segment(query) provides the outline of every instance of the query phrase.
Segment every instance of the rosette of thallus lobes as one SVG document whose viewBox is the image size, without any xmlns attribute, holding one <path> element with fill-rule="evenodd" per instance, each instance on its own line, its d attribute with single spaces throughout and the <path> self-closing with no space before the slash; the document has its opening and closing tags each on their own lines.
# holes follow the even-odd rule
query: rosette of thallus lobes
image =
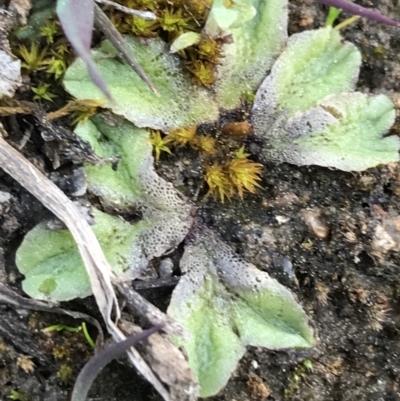
<svg viewBox="0 0 400 401">
<path fill-rule="evenodd" d="M 193 225 L 193 206 L 155 172 L 146 128 L 162 130 L 167 134 L 170 130 L 218 120 L 220 113 L 238 108 L 244 96 L 250 92 L 257 94 L 250 114 L 255 135 L 263 144 L 261 158 L 265 161 L 286 162 L 298 165 L 319 165 L 349 171 L 359 171 L 381 164 L 398 161 L 399 138 L 386 135 L 394 121 L 394 106 L 386 95 L 371 96 L 354 91 L 361 61 L 360 53 L 353 44 L 343 41 L 338 31 L 329 28 L 307 31 L 287 37 L 287 2 L 283 0 L 239 0 L 231 3 L 215 0 L 202 34 L 214 37 L 231 37 L 222 44 L 223 58 L 217 68 L 217 80 L 209 90 L 195 85 L 179 59 L 160 38 L 141 40 L 135 37 L 125 37 L 160 94 L 157 98 L 129 67 L 114 57 L 115 51 L 107 40 L 92 51 L 92 56 L 107 84 L 113 100 L 102 104 L 119 118 L 110 118 L 110 111 L 78 126 L 75 131 L 101 157 L 119 156 L 119 165 L 84 165 L 89 191 L 99 198 L 105 210 L 115 210 L 113 215 L 94 209 L 94 230 L 115 273 L 122 281 L 138 278 L 151 259 L 169 252 L 185 240 L 185 250 L 179 266 L 184 273 L 173 293 L 167 313 L 190 331 L 190 339 L 170 338 L 186 350 L 190 365 L 199 380 L 202 397 L 214 395 L 224 386 L 249 344 L 271 349 L 311 347 L 314 342 L 314 333 L 306 315 L 293 294 L 266 273 L 241 259 L 211 231 L 200 224 Z M 25 277 L 23 288 L 33 298 L 60 301 L 89 296 L 91 291 L 84 267 L 70 233 L 64 230 L 51 231 L 42 223 L 28 233 L 17 253 L 17 265 Z M 103 95 L 91 81 L 83 62 L 78 59 L 67 71 L 64 80 L 65 90 L 78 99 L 102 99 Z M 138 221 L 128 222 L 116 215 L 140 210 L 142 218 Z M 192 39 L 177 41 L 185 46 L 196 41 Z"/>
</svg>

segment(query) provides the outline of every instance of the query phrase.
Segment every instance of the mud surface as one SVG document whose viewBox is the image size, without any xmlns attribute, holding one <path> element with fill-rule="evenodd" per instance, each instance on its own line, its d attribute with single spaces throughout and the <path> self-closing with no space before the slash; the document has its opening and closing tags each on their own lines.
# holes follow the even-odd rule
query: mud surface
<svg viewBox="0 0 400 401">
<path fill-rule="evenodd" d="M 353 400 L 390 401 L 400 399 L 400 341 L 400 276 L 399 272 L 400 230 L 400 166 L 392 165 L 358 174 L 352 174 L 315 167 L 303 168 L 287 165 L 266 165 L 264 169 L 263 188 L 257 195 L 247 195 L 243 202 L 236 200 L 223 205 L 203 196 L 206 192 L 201 187 L 201 162 L 194 153 L 178 151 L 174 156 L 162 159 L 158 166 L 159 173 L 174 183 L 198 205 L 200 215 L 208 226 L 212 228 L 241 255 L 292 289 L 314 323 L 318 334 L 318 345 L 305 352 L 284 351 L 276 352 L 253 348 L 248 351 L 228 385 L 214 401 L 283 400 L 349 401 Z M 18 310 L 0 304 L 0 400 L 15 399 L 30 401 L 67 400 L 74 379 L 92 351 L 81 333 L 57 332 L 46 335 L 40 330 L 57 322 L 74 326 L 78 323 L 62 316 Z M 397 30 L 359 19 L 355 24 L 344 29 L 343 34 L 361 49 L 364 61 L 358 88 L 363 92 L 386 93 L 399 105 L 400 73 L 400 38 Z M 37 223 L 50 215 L 39 203 L 4 173 L 0 172 L 0 277 L 18 289 L 21 278 L 13 263 L 14 253 L 25 233 Z M 110 364 L 95 382 L 89 397 L 91 401 L 160 400 L 157 394 L 122 360 Z M 309 0 L 291 1 L 290 14 L 290 33 L 322 26 L 327 9 Z M 44 171 L 52 171 L 35 133 L 24 151 L 26 156 Z M 400 19 L 400 3 L 396 0 L 358 2 L 374 6 L 387 15 Z M 141 291 L 148 299 L 165 309 L 171 292 L 170 288 Z M 91 299 L 63 305 L 96 316 L 96 309 Z M 250 138 L 248 144 L 256 156 L 258 147 Z M 21 140 L 17 134 L 11 140 Z"/>
</svg>

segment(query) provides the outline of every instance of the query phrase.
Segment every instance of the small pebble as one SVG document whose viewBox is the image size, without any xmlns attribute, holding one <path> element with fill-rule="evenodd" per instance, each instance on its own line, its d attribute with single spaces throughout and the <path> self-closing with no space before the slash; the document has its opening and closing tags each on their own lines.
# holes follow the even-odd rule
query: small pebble
<svg viewBox="0 0 400 401">
<path fill-rule="evenodd" d="M 302 12 L 300 15 L 300 19 L 299 24 L 300 27 L 308 27 L 312 25 L 314 21 L 314 18 L 310 15 L 306 13 Z"/>
<path fill-rule="evenodd" d="M 383 219 L 382 223 L 377 225 L 375 228 L 374 235 L 371 244 L 372 251 L 371 254 L 379 259 L 383 258 L 383 255 L 390 251 L 400 251 L 400 216 L 396 216 L 392 217 L 388 217 Z"/>
<path fill-rule="evenodd" d="M 304 219 L 309 229 L 317 238 L 324 239 L 328 237 L 329 233 L 329 228 L 321 217 L 321 213 L 318 209 L 314 208 L 315 209 L 305 210 L 302 212 L 302 216 Z"/>
<path fill-rule="evenodd" d="M 291 205 L 300 203 L 300 201 L 298 197 L 295 193 L 290 192 L 277 196 L 274 201 L 273 206 L 279 207 L 283 207 Z"/>
<path fill-rule="evenodd" d="M 225 124 L 225 125 L 222 129 L 222 133 L 223 135 L 232 137 L 234 139 L 238 140 L 242 140 L 246 138 L 249 134 L 251 130 L 251 126 L 250 125 L 247 121 L 242 121 L 244 122 L 232 122 Z"/>
<path fill-rule="evenodd" d="M 283 270 L 287 275 L 289 278 L 293 278 L 294 277 L 293 266 L 292 262 L 289 259 L 285 258 L 282 261 L 282 266 Z"/>
<path fill-rule="evenodd" d="M 172 276 L 174 268 L 174 265 L 171 259 L 170 258 L 166 258 L 162 260 L 159 267 L 159 276 L 162 277 L 168 277 Z"/>
<path fill-rule="evenodd" d="M 276 220 L 279 226 L 280 225 L 287 223 L 290 219 L 289 217 L 278 215 L 277 217 L 276 215 Z"/>
<path fill-rule="evenodd" d="M 6 214 L 10 207 L 11 195 L 7 192 L 0 191 L 0 213 L 1 215 Z"/>
<path fill-rule="evenodd" d="M 0 204 L 9 202 L 11 200 L 11 196 L 10 193 L 2 191 L 0 191 Z"/>
<path fill-rule="evenodd" d="M 257 376 L 253 376 L 248 379 L 247 384 L 250 394 L 251 398 L 253 399 L 260 400 L 264 400 L 269 397 L 270 393 L 270 391 L 268 387 L 264 384 L 261 378 Z"/>
</svg>

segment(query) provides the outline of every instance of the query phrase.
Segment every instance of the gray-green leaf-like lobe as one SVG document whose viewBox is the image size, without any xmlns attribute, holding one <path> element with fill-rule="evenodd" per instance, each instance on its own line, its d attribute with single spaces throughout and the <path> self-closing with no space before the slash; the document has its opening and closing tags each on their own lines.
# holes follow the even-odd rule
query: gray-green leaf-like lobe
<svg viewBox="0 0 400 401">
<path fill-rule="evenodd" d="M 385 136 L 395 120 L 395 113 L 394 106 L 390 99 L 383 95 L 369 97 L 358 92 L 329 96 L 318 103 L 317 107 L 311 109 L 306 112 L 297 114 L 289 120 L 279 134 L 274 133 L 264 152 L 267 158 L 278 161 L 283 161 L 298 165 L 309 165 L 313 164 L 328 167 L 334 167 L 346 171 L 361 171 L 382 164 L 399 161 L 400 139 L 396 136 Z"/>
<path fill-rule="evenodd" d="M 237 0 L 233 2 L 227 2 L 224 0 L 214 0 L 204 29 L 205 34 L 213 38 L 223 37 L 231 33 L 234 28 L 239 28 L 252 19 L 253 19 L 257 12 L 257 10 L 253 5 L 251 1 L 245 0 Z"/>
<path fill-rule="evenodd" d="M 19 271 L 26 276 L 22 285 L 25 292 L 34 299 L 56 301 L 66 301 L 91 295 L 91 286 L 81 257 L 72 236 L 68 230 L 60 230 L 54 231 L 49 229 L 42 223 L 37 226 L 26 235 L 16 254 L 16 263 Z M 147 228 L 146 223 L 142 222 L 132 225 L 120 218 L 108 215 L 98 210 L 94 209 L 95 224 L 93 230 L 101 245 L 106 257 L 112 268 L 117 275 L 126 279 L 132 279 L 138 276 L 143 268 L 148 264 L 140 243 L 140 234 Z"/>
<path fill-rule="evenodd" d="M 206 90 L 195 85 L 191 80 L 189 73 L 185 73 L 182 65 L 178 58 L 168 52 L 168 46 L 160 39 L 150 39 L 147 45 L 142 45 L 137 37 L 125 36 L 127 43 L 132 47 L 138 62 L 143 66 L 146 73 L 161 95 L 157 97 L 128 65 L 116 59 L 116 51 L 108 41 L 104 41 L 98 49 L 92 52 L 92 57 L 105 80 L 113 98 L 113 102 L 106 102 L 103 106 L 111 108 L 114 113 L 121 115 L 139 127 L 148 127 L 167 131 L 171 129 L 192 125 L 197 123 L 215 121 L 218 116 L 217 105 Z M 100 91 L 90 80 L 84 64 L 79 59 L 65 72 L 64 85 L 67 91 L 78 99 L 102 99 L 103 95 Z"/>
<path fill-rule="evenodd" d="M 192 206 L 182 198 L 172 185 L 158 176 L 154 169 L 154 161 L 151 153 L 152 149 L 148 139 L 148 132 L 138 128 L 128 121 L 119 122 L 107 123 L 102 117 L 98 117 L 77 128 L 76 133 L 83 139 L 90 143 L 97 154 L 103 157 L 117 156 L 121 159 L 116 166 L 85 165 L 85 169 L 89 191 L 99 196 L 104 205 L 121 211 L 128 212 L 139 209 L 149 227 L 147 231 L 143 232 L 141 239 L 143 248 L 148 259 L 160 256 L 177 246 L 185 237 L 192 224 L 191 210 Z"/>
<path fill-rule="evenodd" d="M 384 137 L 394 122 L 394 106 L 386 96 L 368 97 L 360 93 L 351 92 L 354 88 L 358 74 L 361 58 L 359 51 L 351 44 L 342 41 L 338 32 L 330 27 L 317 30 L 303 32 L 290 37 L 287 47 L 275 63 L 270 74 L 264 81 L 258 90 L 252 111 L 252 119 L 255 135 L 264 141 L 263 155 L 265 160 L 290 163 L 298 165 L 317 165 L 336 168 L 347 171 L 360 171 L 374 166 L 399 160 L 399 139 L 395 137 Z"/>
<path fill-rule="evenodd" d="M 216 394 L 226 383 L 248 345 L 267 347 L 271 349 L 290 348 L 306 348 L 313 345 L 313 331 L 304 312 L 290 291 L 252 265 L 243 261 L 211 231 L 204 229 L 194 244 L 187 246 L 181 261 L 181 269 L 186 273 L 181 279 L 173 294 L 168 310 L 168 314 L 188 329 L 192 335 L 189 340 L 176 340 L 188 353 L 190 366 L 197 375 L 201 386 L 201 397 L 207 397 Z"/>
<path fill-rule="evenodd" d="M 228 33 L 232 34 L 233 43 L 225 44 L 222 49 L 224 57 L 217 71 L 218 77 L 215 87 L 218 105 L 222 108 L 228 110 L 238 107 L 242 98 L 247 92 L 254 93 L 262 82 L 270 69 L 274 61 L 281 51 L 287 38 L 287 0 L 250 0 L 245 2 L 247 7 L 257 11 L 254 17 L 250 18 L 250 11 L 245 15 L 239 13 L 237 17 L 238 21 L 229 28 Z"/>
<path fill-rule="evenodd" d="M 147 131 L 136 127 L 127 121 L 111 126 L 100 117 L 77 126 L 74 132 L 85 141 L 89 143 L 96 154 L 101 157 L 105 158 L 120 157 L 116 167 L 110 163 L 102 165 L 85 164 L 86 181 L 91 192 L 102 199 L 104 205 L 122 211 L 128 211 L 137 208 L 141 202 L 144 189 L 139 177 L 139 172 L 147 166 L 146 158 L 151 157 L 152 147 L 148 139 L 149 135 Z"/>
<path fill-rule="evenodd" d="M 177 37 L 171 45 L 170 50 L 171 53 L 175 53 L 179 51 L 187 48 L 194 45 L 195 44 L 199 43 L 201 39 L 201 35 L 197 33 L 193 32 L 186 32 Z"/>
<path fill-rule="evenodd" d="M 304 111 L 316 105 L 318 101 L 329 95 L 346 91 L 347 92 L 354 90 L 358 75 L 361 62 L 361 54 L 353 44 L 347 42 L 343 43 L 339 33 L 331 27 L 308 31 L 293 35 L 289 38 L 287 46 L 275 63 L 270 74 L 261 85 L 257 93 L 252 112 L 252 116 L 256 129 L 261 126 L 268 127 L 277 120 L 289 117 L 300 111 Z"/>
</svg>

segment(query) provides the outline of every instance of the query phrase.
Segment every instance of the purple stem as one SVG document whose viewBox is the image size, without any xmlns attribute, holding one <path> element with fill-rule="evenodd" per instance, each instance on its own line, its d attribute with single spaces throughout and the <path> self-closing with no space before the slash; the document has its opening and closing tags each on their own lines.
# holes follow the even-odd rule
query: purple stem
<svg viewBox="0 0 400 401">
<path fill-rule="evenodd" d="M 341 9 L 346 12 L 351 14 L 358 15 L 383 24 L 391 26 L 400 27 L 400 22 L 385 16 L 381 14 L 373 9 L 366 8 L 348 1 L 349 0 L 316 0 L 320 3 L 329 6 L 335 7 Z"/>
</svg>

